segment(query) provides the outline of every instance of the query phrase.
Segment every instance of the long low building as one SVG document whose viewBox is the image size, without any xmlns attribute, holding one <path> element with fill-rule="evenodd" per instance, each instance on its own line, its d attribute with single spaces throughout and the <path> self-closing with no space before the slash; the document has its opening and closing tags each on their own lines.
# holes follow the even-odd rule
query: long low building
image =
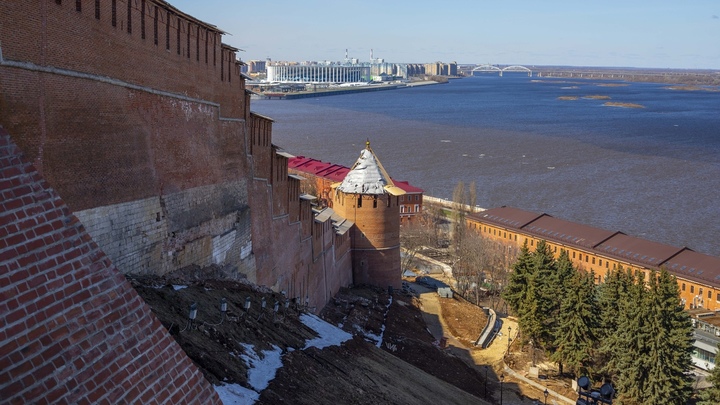
<svg viewBox="0 0 720 405">
<path fill-rule="evenodd" d="M 720 310 L 720 258 L 696 252 L 686 247 L 680 248 L 628 235 L 618 231 L 611 231 L 556 218 L 547 214 L 531 212 L 504 206 L 466 215 L 467 226 L 489 238 L 517 246 L 522 246 L 526 241 L 531 249 L 541 240 L 545 240 L 556 255 L 563 249 L 568 251 L 571 260 L 578 268 L 595 273 L 597 282 L 603 280 L 609 269 L 616 269 L 620 266 L 642 272 L 646 280 L 650 272 L 664 267 L 677 278 L 680 289 L 680 297 L 686 309 L 704 308 L 711 311 Z"/>
<path fill-rule="evenodd" d="M 315 83 L 346 83 L 367 82 L 371 80 L 370 66 L 358 65 L 288 65 L 270 64 L 266 66 L 268 82 L 292 82 Z"/>
</svg>

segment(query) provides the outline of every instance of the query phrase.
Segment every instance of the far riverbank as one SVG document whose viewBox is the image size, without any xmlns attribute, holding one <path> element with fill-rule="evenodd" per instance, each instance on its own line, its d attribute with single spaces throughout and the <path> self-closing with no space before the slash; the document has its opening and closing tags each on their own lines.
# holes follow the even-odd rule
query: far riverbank
<svg viewBox="0 0 720 405">
<path fill-rule="evenodd" d="M 253 93 L 253 99 L 269 99 L 286 100 L 328 96 L 349 94 L 380 91 L 391 90 L 420 86 L 440 84 L 440 82 L 434 81 L 415 81 L 417 82 L 401 83 L 385 84 L 350 87 L 339 87 L 325 88 L 307 91 L 302 91 L 274 92 L 268 91 L 259 93 L 257 92 Z"/>
</svg>

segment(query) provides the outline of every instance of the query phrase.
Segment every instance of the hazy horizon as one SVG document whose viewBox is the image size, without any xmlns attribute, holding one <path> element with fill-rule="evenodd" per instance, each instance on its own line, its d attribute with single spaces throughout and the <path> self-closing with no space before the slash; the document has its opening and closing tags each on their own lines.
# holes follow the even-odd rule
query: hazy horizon
<svg viewBox="0 0 720 405">
<path fill-rule="evenodd" d="M 324 0 L 311 0 L 301 3 L 284 0 L 270 2 L 239 2 L 228 0 L 170 0 L 171 4 L 184 12 L 228 32 L 222 41 L 243 50 L 237 54 L 242 60 L 337 61 L 344 60 L 346 48 L 350 57 L 369 62 L 371 49 L 375 58 L 397 63 L 457 62 L 461 64 L 505 64 L 565 66 L 657 68 L 664 69 L 720 69 L 720 2 L 709 0 L 682 2 L 663 0 L 643 4 L 617 0 L 602 2 L 575 2 L 518 0 L 511 2 L 460 0 L 447 7 L 428 1 L 398 1 L 390 3 L 374 0 L 359 3 Z"/>
</svg>

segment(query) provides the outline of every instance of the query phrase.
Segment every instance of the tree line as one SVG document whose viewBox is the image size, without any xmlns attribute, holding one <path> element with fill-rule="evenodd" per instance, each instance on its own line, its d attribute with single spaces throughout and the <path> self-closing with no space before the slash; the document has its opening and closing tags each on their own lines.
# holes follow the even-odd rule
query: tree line
<svg viewBox="0 0 720 405">
<path fill-rule="evenodd" d="M 616 403 L 622 405 L 647 404 L 685 404 L 692 394 L 692 378 L 687 374 L 692 365 L 691 356 L 693 349 L 693 326 L 689 316 L 681 304 L 676 278 L 663 269 L 645 274 L 620 267 L 609 272 L 602 283 L 595 285 L 595 275 L 576 268 L 564 249 L 556 259 L 546 241 L 540 241 L 533 252 L 524 244 L 510 274 L 508 283 L 502 295 L 512 312 L 517 315 L 522 340 L 544 350 L 551 360 L 557 363 L 560 374 L 566 366 L 573 376 L 587 375 L 596 381 L 612 382 L 617 392 Z"/>
</svg>

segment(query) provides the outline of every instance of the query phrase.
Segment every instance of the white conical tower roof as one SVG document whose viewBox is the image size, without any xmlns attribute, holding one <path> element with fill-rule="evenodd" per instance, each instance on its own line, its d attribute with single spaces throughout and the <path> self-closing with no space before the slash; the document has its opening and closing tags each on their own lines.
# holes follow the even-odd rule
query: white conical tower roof
<svg viewBox="0 0 720 405">
<path fill-rule="evenodd" d="M 395 189 L 393 182 L 372 150 L 369 141 L 366 144 L 366 148 L 362 150 L 358 159 L 346 176 L 338 188 L 338 190 L 345 193 L 360 194 L 383 194 L 387 193 L 396 194 L 388 189 Z"/>
</svg>

